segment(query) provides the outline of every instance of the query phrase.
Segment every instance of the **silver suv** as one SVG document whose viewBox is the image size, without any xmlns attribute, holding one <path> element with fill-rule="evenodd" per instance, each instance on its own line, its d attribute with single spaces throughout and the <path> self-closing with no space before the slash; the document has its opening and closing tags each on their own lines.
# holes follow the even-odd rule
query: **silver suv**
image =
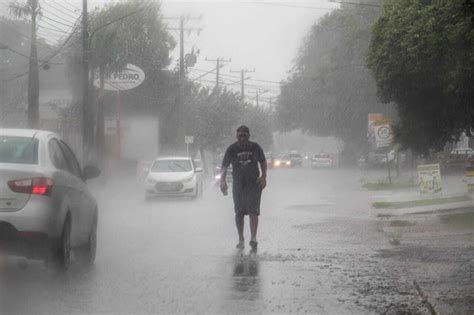
<svg viewBox="0 0 474 315">
<path fill-rule="evenodd" d="M 0 129 L 0 251 L 11 255 L 24 256 L 30 259 L 44 259 L 52 265 L 64 270 L 70 265 L 72 249 L 78 249 L 78 255 L 84 263 L 91 264 L 95 261 L 96 247 L 96 235 L 98 216 L 97 204 L 86 185 L 86 180 L 98 176 L 100 172 L 96 167 L 88 166 L 82 170 L 73 152 L 65 142 L 52 132 L 24 129 Z"/>
</svg>

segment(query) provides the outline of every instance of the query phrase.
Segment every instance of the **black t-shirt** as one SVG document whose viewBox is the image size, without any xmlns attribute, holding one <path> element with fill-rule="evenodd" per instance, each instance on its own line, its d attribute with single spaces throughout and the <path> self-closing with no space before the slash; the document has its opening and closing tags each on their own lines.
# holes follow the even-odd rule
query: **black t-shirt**
<svg viewBox="0 0 474 315">
<path fill-rule="evenodd" d="M 257 178 L 259 174 L 258 162 L 262 162 L 265 161 L 265 156 L 261 147 L 255 142 L 248 141 L 247 145 L 241 145 L 237 142 L 236 142 L 228 147 L 225 153 L 222 164 L 223 168 L 225 168 L 232 164 L 232 175 L 234 181 L 247 180 L 252 180 Z"/>
</svg>

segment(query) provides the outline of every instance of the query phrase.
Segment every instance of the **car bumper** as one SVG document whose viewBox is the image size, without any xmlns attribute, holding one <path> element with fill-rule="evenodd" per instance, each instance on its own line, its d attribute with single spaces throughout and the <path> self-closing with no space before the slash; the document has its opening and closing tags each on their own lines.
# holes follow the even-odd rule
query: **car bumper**
<svg viewBox="0 0 474 315">
<path fill-rule="evenodd" d="M 8 212 L 0 211 L 0 223 L 8 223 L 16 230 L 20 232 L 28 232 L 41 233 L 46 235 L 50 238 L 55 238 L 60 236 L 62 227 L 60 220 L 60 216 L 61 214 L 60 209 L 56 209 L 52 199 L 48 197 L 32 195 L 27 204 L 20 210 Z"/>
<path fill-rule="evenodd" d="M 314 168 L 330 168 L 334 166 L 330 163 L 313 163 L 310 165 Z"/>
<path fill-rule="evenodd" d="M 0 252 L 10 255 L 25 256 L 28 258 L 42 258 L 50 247 L 52 243 L 60 237 L 61 231 L 61 227 L 59 215 L 59 210 L 54 208 L 52 201 L 48 197 L 38 196 L 32 196 L 26 205 L 20 210 L 9 212 L 0 212 Z"/>
<path fill-rule="evenodd" d="M 154 184 L 147 183 L 146 188 L 146 197 L 188 197 L 195 196 L 197 193 L 196 189 L 197 183 L 196 181 L 192 181 L 188 183 L 182 183 L 182 187 L 180 189 L 166 190 L 160 189 L 157 187 L 157 183 L 152 183 Z"/>
</svg>

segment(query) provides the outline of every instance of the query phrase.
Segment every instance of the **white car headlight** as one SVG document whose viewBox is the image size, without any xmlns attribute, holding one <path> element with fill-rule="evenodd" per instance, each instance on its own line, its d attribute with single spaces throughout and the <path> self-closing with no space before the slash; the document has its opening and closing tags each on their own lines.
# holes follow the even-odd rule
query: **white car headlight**
<svg viewBox="0 0 474 315">
<path fill-rule="evenodd" d="M 221 178 L 221 174 L 217 174 L 215 177 L 216 180 L 220 180 Z"/>
<path fill-rule="evenodd" d="M 147 183 L 152 185 L 156 183 L 156 181 L 154 179 L 150 178 L 148 178 L 147 181 Z"/>
</svg>

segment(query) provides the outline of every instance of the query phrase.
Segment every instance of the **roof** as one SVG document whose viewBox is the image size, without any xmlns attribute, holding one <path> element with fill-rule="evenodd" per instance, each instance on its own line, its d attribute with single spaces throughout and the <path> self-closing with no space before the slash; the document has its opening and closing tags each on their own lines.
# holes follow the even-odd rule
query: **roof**
<svg viewBox="0 0 474 315">
<path fill-rule="evenodd" d="M 34 137 L 32 136 L 40 137 L 44 137 L 55 133 L 49 131 L 33 129 L 8 129 L 10 128 L 2 129 L 4 128 L 0 129 L 0 135 L 14 136 L 25 137 Z"/>
</svg>

